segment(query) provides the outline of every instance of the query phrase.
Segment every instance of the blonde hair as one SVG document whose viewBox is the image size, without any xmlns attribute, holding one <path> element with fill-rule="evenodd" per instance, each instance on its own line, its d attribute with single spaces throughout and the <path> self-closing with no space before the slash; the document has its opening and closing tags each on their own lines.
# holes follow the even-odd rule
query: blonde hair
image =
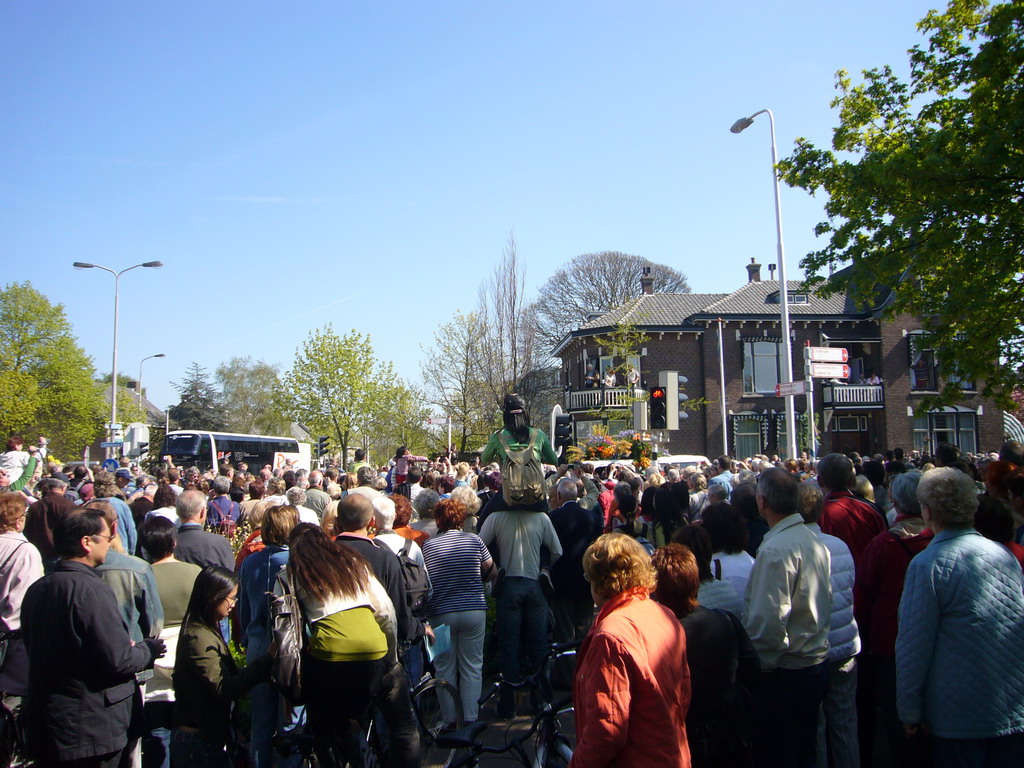
<svg viewBox="0 0 1024 768">
<path fill-rule="evenodd" d="M 339 500 L 333 500 L 327 504 L 324 510 L 321 521 L 321 529 L 330 536 L 333 536 L 334 523 L 337 518 L 338 512 Z"/>
<path fill-rule="evenodd" d="M 666 482 L 666 478 L 662 474 L 658 473 L 652 473 L 647 479 L 646 487 L 651 487 L 656 488 L 662 485 Z"/>
<path fill-rule="evenodd" d="M 656 573 L 650 557 L 642 546 L 632 537 L 619 533 L 609 533 L 601 536 L 590 545 L 583 556 L 583 567 L 587 579 L 596 593 L 608 598 L 631 589 L 640 587 L 654 589 L 656 582 Z"/>
<path fill-rule="evenodd" d="M 874 489 L 869 479 L 864 475 L 857 475 L 854 484 L 854 491 L 866 499 L 873 502 L 875 501 Z"/>
</svg>

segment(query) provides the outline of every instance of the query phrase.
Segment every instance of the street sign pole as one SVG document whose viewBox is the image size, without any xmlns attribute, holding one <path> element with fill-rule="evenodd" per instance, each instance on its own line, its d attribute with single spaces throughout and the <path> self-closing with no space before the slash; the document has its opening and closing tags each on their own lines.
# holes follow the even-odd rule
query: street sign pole
<svg viewBox="0 0 1024 768">
<path fill-rule="evenodd" d="M 809 340 L 806 344 L 804 353 L 805 361 L 805 379 L 807 388 L 806 393 L 807 400 L 806 407 L 809 429 L 808 437 L 809 443 L 809 455 L 811 459 L 816 458 L 817 452 L 817 446 L 813 391 L 813 378 L 810 370 L 811 348 Z"/>
</svg>

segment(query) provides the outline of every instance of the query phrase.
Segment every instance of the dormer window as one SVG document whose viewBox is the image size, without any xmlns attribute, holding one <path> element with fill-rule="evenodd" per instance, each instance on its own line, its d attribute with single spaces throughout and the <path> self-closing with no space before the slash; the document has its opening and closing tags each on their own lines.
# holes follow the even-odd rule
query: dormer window
<svg viewBox="0 0 1024 768">
<path fill-rule="evenodd" d="M 787 293 L 788 299 L 790 304 L 803 304 L 805 305 L 809 303 L 809 298 L 806 292 L 790 291 Z M 773 304 L 780 304 L 780 291 L 775 291 L 767 296 L 766 303 Z"/>
</svg>

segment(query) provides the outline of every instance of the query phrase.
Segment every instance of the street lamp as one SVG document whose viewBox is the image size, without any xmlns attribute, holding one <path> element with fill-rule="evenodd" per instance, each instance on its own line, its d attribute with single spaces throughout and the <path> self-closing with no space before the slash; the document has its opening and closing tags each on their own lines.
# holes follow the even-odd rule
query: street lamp
<svg viewBox="0 0 1024 768">
<path fill-rule="evenodd" d="M 111 387 L 111 412 L 109 432 L 110 442 L 114 442 L 117 411 L 116 386 L 117 388 L 118 328 L 119 296 L 119 277 L 128 271 L 141 267 L 150 268 L 156 268 L 164 266 L 161 261 L 151 261 L 131 266 L 120 271 L 114 270 L 104 266 L 91 263 L 79 262 L 74 262 L 72 266 L 78 269 L 84 269 L 97 268 L 114 275 L 115 281 L 114 310 L 113 343 Z"/>
<path fill-rule="evenodd" d="M 788 286 L 786 279 L 779 178 L 776 169 L 778 163 L 775 132 L 774 115 L 770 109 L 763 109 L 747 117 L 741 118 L 730 127 L 731 132 L 738 134 L 753 124 L 755 118 L 763 113 L 768 115 L 770 126 L 772 171 L 776 214 L 778 275 L 781 312 L 781 322 L 783 330 L 783 346 L 784 364 L 782 368 L 783 383 L 793 382 L 792 347 L 790 333 Z M 796 427 L 794 395 L 785 395 L 787 447 L 788 458 L 796 458 Z"/>
<path fill-rule="evenodd" d="M 139 375 L 137 384 L 139 391 L 139 406 L 142 407 L 142 365 L 146 360 L 156 358 L 163 358 L 167 356 L 163 353 L 160 353 L 151 355 L 144 358 L 140 361 L 139 368 Z"/>
</svg>

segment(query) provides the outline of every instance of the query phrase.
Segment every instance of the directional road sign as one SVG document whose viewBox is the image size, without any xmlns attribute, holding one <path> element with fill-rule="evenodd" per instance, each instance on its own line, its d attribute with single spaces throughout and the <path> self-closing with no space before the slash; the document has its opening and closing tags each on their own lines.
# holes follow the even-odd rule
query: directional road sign
<svg viewBox="0 0 1024 768">
<path fill-rule="evenodd" d="M 100 446 L 103 448 L 115 448 L 120 447 L 125 443 L 122 441 L 111 441 L 107 442 L 101 442 Z"/>
<path fill-rule="evenodd" d="M 849 378 L 850 374 L 850 367 L 844 364 L 826 363 L 809 363 L 810 375 L 814 378 L 833 378 L 842 379 Z"/>
<path fill-rule="evenodd" d="M 807 391 L 806 382 L 802 380 L 785 383 L 776 384 L 775 391 L 776 396 L 804 395 Z"/>
<path fill-rule="evenodd" d="M 809 359 L 814 362 L 833 363 L 846 363 L 849 357 L 847 348 L 833 347 L 809 347 Z"/>
</svg>

